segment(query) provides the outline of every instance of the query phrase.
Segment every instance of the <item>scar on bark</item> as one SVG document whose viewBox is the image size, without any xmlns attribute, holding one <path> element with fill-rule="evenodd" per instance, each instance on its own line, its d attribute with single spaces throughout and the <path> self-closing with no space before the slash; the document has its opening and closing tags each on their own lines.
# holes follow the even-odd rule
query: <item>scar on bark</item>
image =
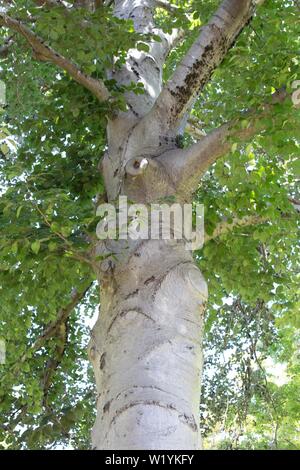
<svg viewBox="0 0 300 470">
<path fill-rule="evenodd" d="M 175 405 L 169 403 L 165 404 L 157 400 L 137 400 L 132 402 L 125 405 L 116 411 L 115 414 L 110 423 L 110 426 L 115 423 L 118 417 L 124 412 L 136 406 L 142 405 L 143 406 L 156 406 L 177 412 L 179 420 L 191 428 L 194 433 L 198 430 L 197 425 L 193 416 L 189 416 L 186 414 L 179 414 L 179 412 Z"/>
<path fill-rule="evenodd" d="M 197 432 L 198 427 L 193 416 L 189 416 L 185 414 L 181 414 L 183 415 L 179 415 L 179 420 L 190 427 L 191 428 L 193 432 Z"/>
<path fill-rule="evenodd" d="M 96 355 L 96 350 L 95 346 L 92 346 L 89 351 L 89 356 L 91 361 L 93 361 L 95 359 Z"/>
<path fill-rule="evenodd" d="M 114 317 L 107 330 L 107 334 L 110 332 L 114 324 L 118 319 L 118 318 L 122 318 L 126 316 L 129 312 L 132 312 L 143 315 L 143 316 L 149 320 L 150 320 L 155 323 L 155 321 L 151 316 L 146 313 L 141 309 L 136 307 L 133 307 L 126 310 L 123 310 L 120 312 Z"/>
<path fill-rule="evenodd" d="M 155 281 L 155 277 L 153 276 L 151 276 L 151 277 L 145 280 L 144 285 L 147 285 Z"/>
<path fill-rule="evenodd" d="M 175 269 L 179 266 L 186 264 L 191 264 L 191 261 L 189 260 L 187 261 L 181 261 L 172 266 L 164 273 L 163 273 L 161 277 L 157 279 L 157 282 L 153 292 L 152 293 L 152 297 L 151 295 L 153 301 L 155 300 L 157 293 L 160 289 L 162 284 L 170 272 Z"/>
<path fill-rule="evenodd" d="M 114 398 L 110 401 L 117 400 L 118 400 L 123 393 L 125 398 L 130 394 L 130 395 L 134 393 L 136 389 L 145 389 L 156 390 L 165 393 L 169 394 L 174 395 L 174 393 L 167 391 L 161 388 L 154 385 L 133 385 L 132 387 L 118 393 L 115 398 Z"/>
<path fill-rule="evenodd" d="M 101 355 L 100 362 L 100 370 L 103 370 L 105 366 L 106 362 L 106 352 L 105 352 Z"/>
<path fill-rule="evenodd" d="M 103 413 L 107 413 L 109 411 L 110 407 L 110 405 L 111 401 L 110 401 L 106 402 L 106 403 L 103 408 Z"/>
<path fill-rule="evenodd" d="M 125 300 L 127 300 L 132 297 L 136 296 L 139 292 L 139 289 L 137 289 L 128 294 L 125 298 Z"/>
</svg>

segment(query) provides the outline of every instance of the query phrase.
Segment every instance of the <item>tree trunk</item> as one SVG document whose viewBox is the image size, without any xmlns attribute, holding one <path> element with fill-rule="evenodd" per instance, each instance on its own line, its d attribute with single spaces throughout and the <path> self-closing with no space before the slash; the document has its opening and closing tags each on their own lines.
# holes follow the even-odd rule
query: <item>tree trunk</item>
<svg viewBox="0 0 300 470">
<path fill-rule="evenodd" d="M 98 274 L 101 285 L 101 312 L 92 333 L 89 352 L 94 369 L 98 394 L 97 407 L 97 417 L 92 433 L 93 449 L 200 449 L 199 415 L 202 357 L 203 312 L 207 296 L 207 287 L 202 275 L 194 263 L 190 252 L 186 250 L 183 242 L 174 240 L 141 240 L 124 249 L 115 242 L 115 259 L 107 258 L 100 265 Z"/>
<path fill-rule="evenodd" d="M 183 240 L 155 240 L 140 241 L 110 241 L 98 243 L 93 253 L 94 257 L 107 256 L 100 264 L 95 260 L 97 274 L 101 288 L 101 313 L 92 333 L 89 352 L 95 373 L 98 393 L 96 421 L 92 432 L 93 448 L 98 449 L 200 449 L 199 412 L 202 354 L 203 314 L 207 297 L 207 286 Z M 204 142 L 201 156 L 197 145 L 189 154 L 178 145 L 178 138 L 182 131 L 195 96 L 204 85 L 252 14 L 252 0 L 225 0 L 207 26 L 201 30 L 199 36 L 168 82 L 164 86 L 162 81 L 164 60 L 181 32 L 175 30 L 170 36 L 157 28 L 153 17 L 155 2 L 151 0 L 114 0 L 114 14 L 120 18 L 132 20 L 136 31 L 142 34 L 155 34 L 161 41 L 150 40 L 148 52 L 130 49 L 124 66 L 111 71 L 109 76 L 122 86 L 135 82 L 143 84 L 143 94 L 125 93 L 127 111 L 117 113 L 108 120 L 107 132 L 108 146 L 101 163 L 108 201 L 114 204 L 120 195 L 126 195 L 131 202 L 145 204 L 166 201 L 173 197 L 178 203 L 191 202 L 195 188 L 191 183 L 195 171 L 197 180 L 206 168 L 207 155 L 203 153 L 215 150 L 210 140 Z M 217 148 L 222 142 L 214 144 Z"/>
<path fill-rule="evenodd" d="M 97 406 L 97 418 L 92 432 L 93 448 L 100 449 L 197 449 L 201 446 L 198 416 L 199 408 L 202 354 L 203 314 L 207 297 L 207 286 L 183 240 L 151 240 L 140 241 L 115 241 L 97 242 L 90 252 L 101 288 L 101 313 L 92 333 L 89 349 L 89 354 L 94 368 L 98 393 Z M 84 73 L 74 61 L 57 52 L 22 22 L 0 11 L 0 24 L 23 36 L 33 50 L 35 59 L 49 62 L 59 67 L 88 90 L 101 102 L 107 102 L 107 147 L 100 164 L 108 202 L 115 203 L 119 196 L 126 195 L 130 201 L 147 205 L 173 199 L 178 203 L 191 202 L 200 179 L 209 166 L 230 151 L 233 136 L 237 141 L 255 134 L 259 128 L 255 114 L 249 112 L 246 119 L 253 118 L 246 129 L 237 127 L 237 120 L 226 123 L 187 148 L 181 149 L 181 138 L 194 101 L 254 13 L 256 4 L 262 2 L 250 0 L 224 0 L 206 26 L 201 25 L 198 36 L 176 67 L 171 77 L 163 84 L 163 72 L 166 58 L 182 35 L 182 31 L 174 29 L 170 35 L 157 26 L 155 18 L 156 0 L 114 0 L 114 15 L 120 19 L 133 21 L 135 31 L 148 47 L 128 49 L 124 66 L 113 64 L 106 77 L 117 83 L 119 90 L 128 89 L 123 95 L 127 108 L 117 106 L 119 97 L 109 91 L 104 81 Z M 248 225 L 260 218 L 247 217 L 217 226 L 209 239 L 237 225 Z M 89 0 L 76 0 L 73 5 L 93 11 L 103 3 Z M 268 103 L 258 115 L 264 118 L 267 112 L 272 112 L 272 106 Z M 142 94 L 131 91 L 133 82 L 144 90 Z M 281 92 L 272 96 L 282 101 L 287 95 Z M 45 2 L 52 8 L 58 2 Z"/>
</svg>

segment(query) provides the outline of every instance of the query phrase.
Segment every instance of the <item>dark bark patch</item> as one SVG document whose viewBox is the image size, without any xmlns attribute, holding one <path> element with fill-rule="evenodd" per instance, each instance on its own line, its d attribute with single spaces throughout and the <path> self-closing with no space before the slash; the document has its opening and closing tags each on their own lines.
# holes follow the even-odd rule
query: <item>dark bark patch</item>
<svg viewBox="0 0 300 470">
<path fill-rule="evenodd" d="M 140 76 L 138 72 L 135 67 L 133 67 L 131 68 L 134 75 L 138 78 L 140 78 Z"/>
<path fill-rule="evenodd" d="M 183 415 L 179 415 L 179 420 L 185 424 L 186 424 L 191 428 L 193 432 L 197 432 L 197 430 L 198 428 L 193 415 L 189 416 L 186 414 L 181 414 Z"/>
<path fill-rule="evenodd" d="M 101 355 L 100 360 L 100 370 L 103 370 L 105 366 L 106 362 L 106 354 L 105 352 Z"/>
<path fill-rule="evenodd" d="M 126 300 L 137 295 L 139 293 L 139 289 L 136 289 L 136 290 L 128 294 L 125 298 L 125 300 Z"/>
<path fill-rule="evenodd" d="M 155 277 L 153 276 L 151 276 L 151 277 L 145 280 L 144 285 L 147 285 L 155 281 Z"/>
<path fill-rule="evenodd" d="M 218 30 L 216 35 L 210 43 L 205 46 L 203 53 L 200 58 L 195 60 L 188 73 L 185 78 L 184 84 L 173 89 L 169 89 L 170 94 L 176 99 L 176 104 L 174 107 L 173 112 L 176 116 L 184 107 L 191 97 L 191 90 L 194 90 L 195 93 L 200 91 L 209 80 L 219 60 L 219 56 L 223 56 L 229 45 L 226 39 L 219 30 Z"/>
<path fill-rule="evenodd" d="M 111 401 L 110 401 L 106 402 L 106 403 L 103 408 L 103 413 L 107 413 L 109 411 L 110 407 L 110 405 Z"/>
</svg>

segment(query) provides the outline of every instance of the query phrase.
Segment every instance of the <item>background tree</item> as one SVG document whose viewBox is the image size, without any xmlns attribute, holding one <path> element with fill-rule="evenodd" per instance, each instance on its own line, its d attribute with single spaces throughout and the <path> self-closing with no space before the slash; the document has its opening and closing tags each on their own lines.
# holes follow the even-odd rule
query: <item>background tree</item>
<svg viewBox="0 0 300 470">
<path fill-rule="evenodd" d="M 99 302 L 98 287 L 100 283 L 101 315 L 91 333 L 89 352 L 97 382 L 97 417 L 93 432 L 93 448 L 198 448 L 201 427 L 206 437 L 205 446 L 215 446 L 216 435 L 223 447 L 297 447 L 299 363 L 295 345 L 299 342 L 297 311 L 299 304 L 297 281 L 299 275 L 298 252 L 299 113 L 297 92 L 292 87 L 299 74 L 299 12 L 297 3 L 289 0 L 257 2 L 246 0 L 164 2 L 151 0 L 109 1 L 1 1 L 1 79 L 6 85 L 6 106 L 2 109 L 1 140 L 1 297 L 0 324 L 7 351 L 6 365 L 1 365 L 1 446 L 17 448 L 42 448 L 68 444 L 78 448 L 89 447 L 89 433 L 94 417 L 94 386 L 84 350 L 89 337 L 88 322 Z M 181 243 L 159 241 L 120 243 L 100 243 L 96 238 L 96 206 L 102 201 L 115 201 L 120 193 L 137 202 L 202 201 L 205 205 L 205 246 L 192 258 Z M 201 346 L 204 307 L 206 303 L 206 353 L 201 426 L 199 420 Z M 275 385 L 267 374 L 266 359 L 286 364 L 286 381 Z M 207 303 L 207 283 L 210 295 Z"/>
</svg>

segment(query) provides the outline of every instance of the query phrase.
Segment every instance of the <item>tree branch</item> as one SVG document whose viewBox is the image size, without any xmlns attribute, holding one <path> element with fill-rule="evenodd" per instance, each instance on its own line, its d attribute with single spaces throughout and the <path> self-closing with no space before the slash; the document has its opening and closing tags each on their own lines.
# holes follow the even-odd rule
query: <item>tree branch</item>
<svg viewBox="0 0 300 470">
<path fill-rule="evenodd" d="M 46 6 L 51 8 L 60 6 L 65 8 L 65 6 L 61 0 L 34 0 L 35 3 L 39 6 Z"/>
<path fill-rule="evenodd" d="M 62 341 L 58 346 L 55 352 L 58 353 L 57 357 L 58 361 L 57 366 L 58 366 L 65 349 L 66 339 L 66 325 L 70 315 L 74 309 L 81 301 L 94 283 L 91 281 L 83 291 L 79 292 L 74 290 L 71 295 L 71 300 L 67 306 L 59 310 L 57 317 L 54 321 L 48 324 L 42 333 L 12 367 L 12 373 L 14 376 L 18 375 L 24 362 L 35 352 L 41 349 L 47 340 L 57 335 Z M 49 377 L 50 380 L 56 364 L 56 360 L 53 360 L 53 362 L 48 364 L 51 370 Z M 49 381 L 45 381 L 47 371 L 45 371 L 44 381 L 44 385 L 50 385 Z M 0 404 L 5 400 L 2 397 Z M 48 392 L 46 388 L 46 395 Z"/>
<path fill-rule="evenodd" d="M 91 287 L 93 283 L 92 281 L 84 290 L 80 292 L 74 291 L 71 295 L 71 300 L 67 306 L 59 310 L 57 317 L 54 321 L 49 323 L 46 327 L 42 333 L 28 349 L 19 359 L 12 367 L 12 372 L 15 377 L 20 371 L 22 366 L 28 358 L 32 354 L 40 349 L 44 345 L 47 340 L 53 337 L 58 334 L 61 336 L 64 331 L 64 327 L 69 317 L 73 310 L 85 296 Z M 3 399 L 0 399 L 0 405 L 3 401 Z"/>
<path fill-rule="evenodd" d="M 46 362 L 43 377 L 41 381 L 42 382 L 43 396 L 43 405 L 47 406 L 49 390 L 53 381 L 53 377 L 56 371 L 62 360 L 67 346 L 68 332 L 68 317 L 59 327 L 57 331 L 56 337 L 57 343 L 52 357 Z"/>
<path fill-rule="evenodd" d="M 300 200 L 293 198 L 289 198 L 289 201 L 292 205 L 295 210 L 299 213 L 300 213 Z"/>
<path fill-rule="evenodd" d="M 212 234 L 208 235 L 207 232 L 204 237 L 204 243 L 206 243 L 232 231 L 236 228 L 251 226 L 265 223 L 268 219 L 264 217 L 257 215 L 250 215 L 242 218 L 234 217 L 230 224 L 226 219 L 218 224 L 217 225 Z"/>
<path fill-rule="evenodd" d="M 202 128 L 198 125 L 197 125 L 195 121 L 191 119 L 190 118 L 187 122 L 185 129 L 186 134 L 187 133 L 197 141 L 198 141 L 202 139 L 207 135 L 205 131 L 201 129 Z"/>
<path fill-rule="evenodd" d="M 37 35 L 21 22 L 3 13 L 0 13 L 0 26 L 5 26 L 15 31 L 23 36 L 31 46 L 34 52 L 35 58 L 42 61 L 48 61 L 64 70 L 78 83 L 82 85 L 101 101 L 107 100 L 110 96 L 109 92 L 102 81 L 94 79 L 93 77 L 87 75 L 80 70 L 78 66 L 52 49 L 52 48 L 45 44 L 44 40 Z"/>
<path fill-rule="evenodd" d="M 4 41 L 4 43 L 0 48 L 0 58 L 5 58 L 8 56 L 9 50 L 14 43 L 14 34 L 8 38 Z"/>
<path fill-rule="evenodd" d="M 179 8 L 177 5 L 172 4 L 166 0 L 154 0 L 154 2 L 155 6 L 159 8 L 164 9 L 169 12 L 172 13 L 176 12 Z"/>
<path fill-rule="evenodd" d="M 253 0 L 224 0 L 220 7 L 207 25 L 202 28 L 198 37 L 185 56 L 179 64 L 170 80 L 166 83 L 153 108 L 153 113 L 163 122 L 167 123 L 169 128 L 178 128 L 182 119 L 190 108 L 196 96 L 203 88 L 209 80 L 213 72 L 220 64 L 237 37 L 246 24 L 250 20 L 254 10 Z"/>
<path fill-rule="evenodd" d="M 177 193 L 184 195 L 188 198 L 196 190 L 201 177 L 211 165 L 230 151 L 232 146 L 232 140 L 246 141 L 264 129 L 263 120 L 267 117 L 272 115 L 275 104 L 282 103 L 290 96 L 285 89 L 281 89 L 273 94 L 269 103 L 262 106 L 260 110 L 254 109 L 242 114 L 239 119 L 233 120 L 213 130 L 205 136 L 198 142 L 186 149 L 175 152 L 167 152 L 159 158 L 171 174 L 177 189 Z M 246 121 L 247 125 L 243 127 L 239 124 L 242 120 Z"/>
<path fill-rule="evenodd" d="M 90 11 L 93 11 L 96 6 L 95 4 L 98 3 L 98 7 L 99 7 L 99 3 L 103 3 L 101 2 L 97 2 L 93 0 L 75 0 L 74 5 L 75 8 L 85 8 Z"/>
<path fill-rule="evenodd" d="M 79 292 L 74 292 L 72 295 L 72 299 L 67 306 L 66 306 L 59 311 L 56 319 L 52 322 L 48 324 L 40 336 L 36 340 L 30 348 L 30 352 L 32 353 L 40 349 L 48 339 L 56 335 L 56 333 L 60 331 L 61 326 L 65 324 L 70 315 L 74 309 L 85 296 L 88 291 L 91 287 L 93 283 L 91 282 L 83 291 Z M 19 360 L 18 364 L 24 363 L 27 358 L 27 352 Z"/>
</svg>

